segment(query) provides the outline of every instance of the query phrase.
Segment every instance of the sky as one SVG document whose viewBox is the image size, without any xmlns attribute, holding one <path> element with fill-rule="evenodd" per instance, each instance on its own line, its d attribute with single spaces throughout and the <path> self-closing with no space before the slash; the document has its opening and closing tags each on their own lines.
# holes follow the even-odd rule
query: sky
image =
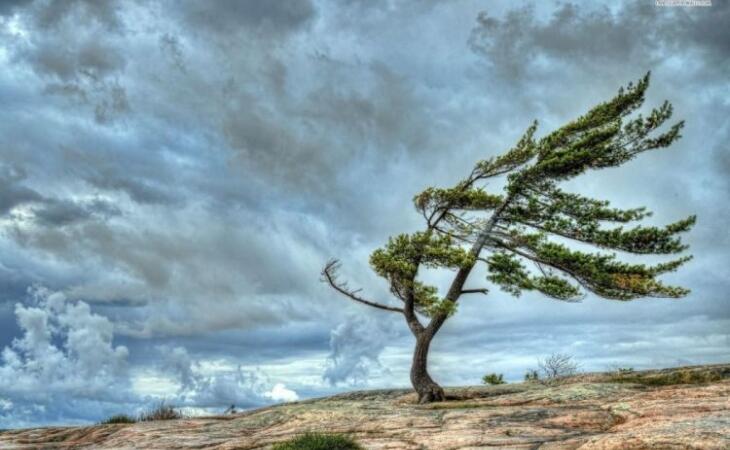
<svg viewBox="0 0 730 450">
<path fill-rule="evenodd" d="M 647 206 L 655 213 L 647 222 L 662 225 L 697 213 L 699 222 L 685 238 L 695 259 L 664 280 L 691 288 L 693 293 L 681 300 L 643 299 L 625 303 L 588 296 L 580 303 L 562 303 L 526 293 L 517 299 L 486 283 L 484 269 L 472 273 L 469 286 L 490 288 L 490 295 L 466 297 L 432 344 L 431 374 L 444 385 L 476 384 L 488 372 L 504 373 L 507 380 L 518 382 L 537 359 L 558 351 L 572 355 L 584 371 L 728 362 L 730 358 L 730 232 L 730 148 L 730 1 L 712 0 L 711 7 L 658 7 L 654 1 L 568 2 L 352 0 L 86 1 L 2 0 L 0 10 L 0 428 L 96 422 L 114 413 L 134 414 L 163 400 L 197 414 L 221 412 L 232 404 L 241 409 L 359 389 L 407 386 L 413 340 L 401 316 L 348 302 L 319 281 L 321 268 L 333 256 L 343 261 L 342 276 L 370 297 L 390 303 L 387 284 L 370 270 L 367 256 L 390 236 L 424 227 L 410 200 L 427 186 L 449 186 L 468 174 L 475 162 L 508 150 L 535 118 L 542 136 L 615 94 L 619 87 L 653 72 L 645 110 L 670 100 L 677 118 L 687 120 L 682 139 L 667 149 L 644 154 L 620 168 L 588 173 L 566 184 L 565 189 L 611 201 L 617 208 Z M 432 275 L 444 287 L 450 273 Z"/>
</svg>

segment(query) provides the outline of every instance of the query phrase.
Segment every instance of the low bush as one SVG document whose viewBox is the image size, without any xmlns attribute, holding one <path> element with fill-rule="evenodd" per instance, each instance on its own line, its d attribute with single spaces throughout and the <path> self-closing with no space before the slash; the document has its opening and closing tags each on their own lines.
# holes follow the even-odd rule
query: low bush
<svg viewBox="0 0 730 450">
<path fill-rule="evenodd" d="M 272 450 L 363 450 L 363 448 L 359 445 L 350 437 L 345 435 L 324 433 L 307 433 L 291 439 L 285 442 L 274 445 Z"/>
<path fill-rule="evenodd" d="M 102 425 L 111 424 L 126 424 L 135 423 L 138 421 L 134 417 L 124 414 L 118 414 L 109 417 L 99 423 Z"/>
<path fill-rule="evenodd" d="M 503 374 L 490 373 L 490 374 L 483 376 L 482 381 L 483 384 L 493 385 L 497 385 L 506 384 L 506 383 L 503 378 Z"/>
<path fill-rule="evenodd" d="M 161 402 L 155 407 L 151 410 L 143 413 L 139 415 L 139 421 L 149 421 L 168 420 L 172 420 L 184 418 L 184 415 L 178 410 L 172 406 Z"/>
</svg>

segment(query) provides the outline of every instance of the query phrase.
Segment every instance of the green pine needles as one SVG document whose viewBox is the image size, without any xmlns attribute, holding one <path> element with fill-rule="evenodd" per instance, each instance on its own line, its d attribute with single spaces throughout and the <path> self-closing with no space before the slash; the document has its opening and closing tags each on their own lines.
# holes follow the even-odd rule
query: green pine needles
<svg viewBox="0 0 730 450">
<path fill-rule="evenodd" d="M 609 203 L 562 190 L 560 183 L 590 171 L 619 166 L 643 152 L 667 147 L 679 138 L 683 121 L 664 127 L 672 115 L 672 105 L 666 102 L 645 116 L 634 114 L 642 104 L 650 79 L 649 73 L 635 84 L 630 84 L 609 101 L 600 104 L 578 119 L 541 138 L 536 138 L 537 121 L 530 126 L 515 146 L 502 155 L 477 162 L 470 174 L 450 188 L 429 187 L 414 197 L 414 205 L 425 221 L 425 231 L 391 237 L 385 246 L 372 252 L 370 263 L 377 274 L 386 279 L 394 296 L 401 302 L 402 307 L 394 307 L 364 299 L 337 279 L 338 261 L 330 261 L 323 271 L 324 281 L 353 300 L 383 309 L 403 313 L 416 338 L 424 334 L 432 337 L 454 311 L 461 294 L 487 293 L 487 289 L 463 289 L 468 276 L 477 264 L 485 264 L 488 281 L 517 297 L 524 291 L 536 291 L 556 300 L 577 301 L 589 292 L 606 299 L 630 300 L 642 297 L 682 297 L 690 291 L 686 288 L 664 284 L 657 277 L 678 268 L 692 257 L 684 256 L 656 265 L 622 262 L 620 254 L 660 255 L 677 254 L 688 249 L 679 236 L 694 225 L 696 218 L 691 216 L 662 227 L 627 224 L 648 218 L 652 213 L 644 208 L 622 209 L 612 207 Z M 447 292 L 440 293 L 437 288 L 417 280 L 421 268 L 447 268 L 457 272 Z M 501 192 L 487 192 L 485 182 L 501 176 L 505 185 Z"/>
</svg>

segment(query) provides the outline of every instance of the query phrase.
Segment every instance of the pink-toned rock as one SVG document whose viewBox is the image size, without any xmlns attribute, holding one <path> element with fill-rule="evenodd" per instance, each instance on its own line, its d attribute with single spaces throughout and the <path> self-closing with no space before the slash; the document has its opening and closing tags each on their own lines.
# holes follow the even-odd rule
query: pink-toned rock
<svg viewBox="0 0 730 450">
<path fill-rule="evenodd" d="M 553 385 L 535 383 L 447 389 L 450 401 L 423 406 L 414 404 L 414 396 L 402 390 L 359 392 L 317 400 L 287 404 L 230 416 L 86 427 L 13 430 L 0 433 L 0 449 L 211 449 L 224 450 L 265 449 L 305 431 L 321 431 L 351 434 L 367 449 L 538 449 L 730 449 L 730 364 L 622 374 L 591 374 L 575 377 Z"/>
</svg>

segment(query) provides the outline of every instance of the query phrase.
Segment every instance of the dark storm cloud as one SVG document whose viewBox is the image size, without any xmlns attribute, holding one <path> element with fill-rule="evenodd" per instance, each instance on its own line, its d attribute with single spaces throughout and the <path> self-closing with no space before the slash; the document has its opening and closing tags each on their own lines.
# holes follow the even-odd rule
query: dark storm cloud
<svg viewBox="0 0 730 450">
<path fill-rule="evenodd" d="M 0 15 L 9 15 L 19 8 L 24 6 L 34 0 L 5 0 L 0 3 Z"/>
<path fill-rule="evenodd" d="M 29 285 L 46 285 L 86 304 L 113 324 L 114 339 L 124 341 L 134 393 L 119 401 L 134 409 L 143 395 L 162 395 L 160 389 L 187 405 L 226 406 L 230 399 L 254 406 L 293 394 L 316 395 L 335 390 L 324 379 L 382 386 L 406 385 L 411 337 L 399 321 L 345 302 L 317 281 L 322 263 L 334 255 L 343 259 L 343 276 L 370 296 L 388 302 L 388 286 L 368 269 L 368 254 L 392 235 L 422 227 L 410 203 L 413 195 L 428 185 L 448 186 L 467 174 L 475 160 L 492 156 L 511 146 L 533 119 L 539 119 L 541 135 L 575 117 L 651 68 L 653 75 L 647 105 L 673 100 L 677 117 L 688 119 L 683 140 L 668 150 L 645 155 L 620 170 L 593 173 L 567 186 L 628 208 L 645 204 L 657 212 L 652 220 L 660 224 L 697 212 L 700 222 L 688 237 L 697 258 L 672 279 L 695 290 L 692 296 L 679 302 L 601 303 L 593 297 L 578 305 L 557 304 L 530 296 L 514 301 L 494 287 L 489 297 L 468 299 L 434 343 L 433 364 L 438 377 L 448 382 L 475 383 L 482 372 L 502 370 L 515 380 L 537 357 L 553 351 L 571 351 L 591 370 L 614 361 L 636 366 L 718 361 L 727 355 L 728 283 L 721 268 L 728 266 L 728 212 L 722 208 L 728 193 L 727 123 L 728 4 L 719 2 L 711 8 L 656 8 L 649 2 L 607 6 L 540 3 L 531 8 L 507 2 L 338 2 L 323 0 L 312 2 L 13 2 L 0 5 L 0 100 L 0 154 L 3 164 L 0 174 L 0 321 L 16 334 L 0 334 L 1 349 L 26 329 L 10 303 L 23 303 Z M 73 386 L 54 392 L 54 414 L 38 420 L 98 420 L 105 409 L 86 398 L 87 418 L 59 405 L 74 395 Z M 22 412 L 16 423 L 31 419 L 36 405 L 9 391 Z M 98 348 L 112 350 L 120 344 L 103 332 Z M 93 320 L 78 329 L 109 330 L 109 325 Z M 483 269 L 469 280 L 476 288 L 484 285 Z M 161 344 L 172 359 L 159 365 Z M 442 285 L 449 274 L 427 274 Z"/>
<path fill-rule="evenodd" d="M 42 225 L 47 227 L 60 226 L 90 219 L 96 217 L 104 219 L 121 214 L 120 210 L 113 205 L 105 201 L 99 199 L 95 199 L 85 203 L 80 203 L 67 200 L 48 200 L 39 207 L 33 210 L 35 219 Z"/>
<path fill-rule="evenodd" d="M 47 227 L 60 226 L 90 219 L 94 217 L 108 217 L 121 214 L 119 210 L 114 206 L 100 199 L 95 199 L 85 202 L 81 202 L 65 199 L 48 198 L 29 188 L 22 185 L 27 175 L 24 170 L 16 167 L 0 166 L 0 216 L 8 214 L 18 206 L 27 205 L 35 221 L 40 225 Z"/>
<path fill-rule="evenodd" d="M 129 154 L 122 158 L 116 148 L 100 148 L 63 148 L 63 160 L 73 174 L 101 191 L 122 192 L 135 202 L 141 204 L 180 204 L 184 201 L 174 183 L 174 173 L 164 167 L 162 163 L 162 155 L 156 152 L 138 152 Z M 90 142 L 89 145 L 99 145 Z"/>
<path fill-rule="evenodd" d="M 711 8 L 697 8 L 691 11 L 680 8 L 659 8 L 649 2 L 627 2 L 614 11 L 606 6 L 594 8 L 567 3 L 557 8 L 547 20 L 537 16 L 534 7 L 528 6 L 511 10 L 503 17 L 493 17 L 487 12 L 480 13 L 469 43 L 475 51 L 485 55 L 498 72 L 507 76 L 527 76 L 531 69 L 542 66 L 549 71 L 553 68 L 550 64 L 557 61 L 573 65 L 591 64 L 597 72 L 618 63 L 640 62 L 649 67 L 654 67 L 672 56 L 690 57 L 697 53 L 705 71 L 720 71 L 728 66 L 727 56 L 730 51 L 730 32 L 725 26 L 730 18 L 730 3 L 719 2 Z"/>
<path fill-rule="evenodd" d="M 78 43 L 76 48 L 58 48 L 57 42 L 45 41 L 39 42 L 25 53 L 20 55 L 28 62 L 37 73 L 56 78 L 62 81 L 72 81 L 84 76 L 97 80 L 123 69 L 126 63 L 125 59 L 122 55 L 121 49 L 112 47 L 93 36 L 89 36 L 88 38 Z"/>
<path fill-rule="evenodd" d="M 403 152 L 432 150 L 435 146 L 433 130 L 423 128 L 422 124 L 428 121 L 428 107 L 414 93 L 406 80 L 381 65 L 347 65 L 340 62 L 316 59 L 311 62 L 322 78 L 309 89 L 303 99 L 296 101 L 286 96 L 278 101 L 282 106 L 241 95 L 235 102 L 231 102 L 223 124 L 223 130 L 231 147 L 236 150 L 242 163 L 271 174 L 282 184 L 319 193 L 328 190 L 328 181 L 349 168 L 353 160 L 374 156 L 373 164 L 381 166 Z M 286 120 L 287 127 L 280 126 Z M 355 82 L 348 85 L 348 79 Z M 338 195 L 334 192 L 327 195 Z"/>
<path fill-rule="evenodd" d="M 26 175 L 22 169 L 11 167 L 0 166 L 0 215 L 6 214 L 15 207 L 22 204 L 30 202 L 40 201 L 42 197 L 40 194 L 33 190 L 20 184 Z"/>
<path fill-rule="evenodd" d="M 114 121 L 129 110 L 125 87 L 119 84 L 117 77 L 123 71 L 127 61 L 121 46 L 122 42 L 114 40 L 124 35 L 119 18 L 116 1 L 94 1 L 78 0 L 62 2 L 37 0 L 14 10 L 19 15 L 24 27 L 21 34 L 7 36 L 14 59 L 29 66 L 45 83 L 45 92 L 66 98 L 74 106 L 85 105 L 92 111 L 97 122 L 104 123 Z"/>
<path fill-rule="evenodd" d="M 121 2 L 117 0 L 74 0 L 62 1 L 34 0 L 33 7 L 30 11 L 33 19 L 40 27 L 53 27 L 64 21 L 69 21 L 79 25 L 87 25 L 91 23 L 97 23 L 111 30 L 118 31 L 121 24 L 118 14 Z"/>
<path fill-rule="evenodd" d="M 209 32 L 224 35 L 234 34 L 247 28 L 262 29 L 269 32 L 279 33 L 297 29 L 303 26 L 315 16 L 315 8 L 309 0 L 299 0 L 268 2 L 263 2 L 255 0 L 223 0 L 214 2 L 185 1 L 173 3 L 174 7 L 193 28 L 193 30 L 201 28 Z"/>
</svg>

